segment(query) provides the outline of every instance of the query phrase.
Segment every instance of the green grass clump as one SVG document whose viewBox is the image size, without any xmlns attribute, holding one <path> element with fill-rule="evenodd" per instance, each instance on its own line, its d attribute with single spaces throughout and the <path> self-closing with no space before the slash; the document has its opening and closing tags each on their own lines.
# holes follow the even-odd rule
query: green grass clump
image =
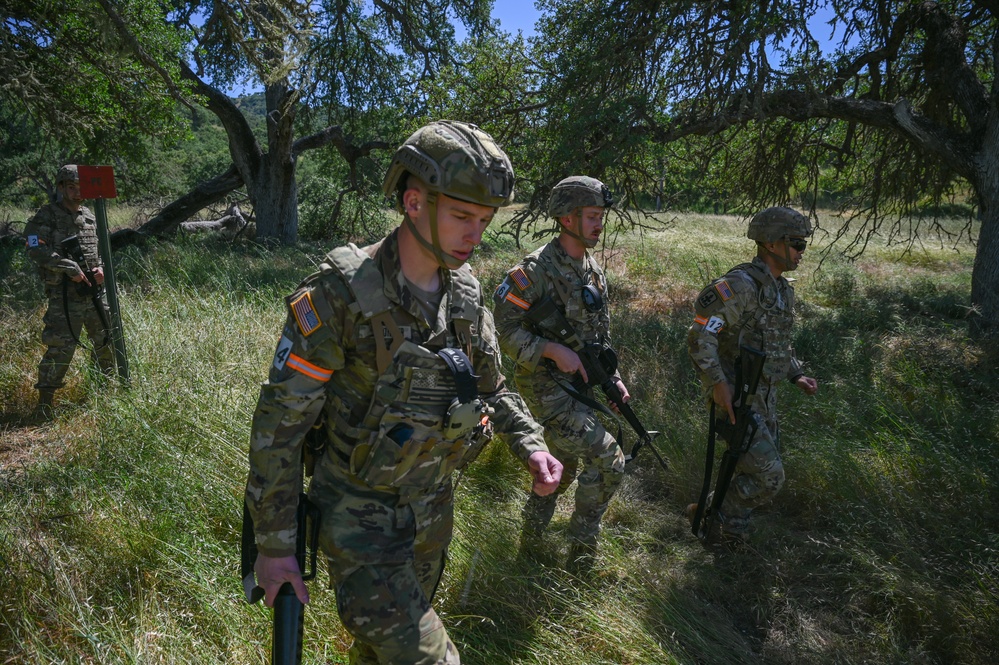
<svg viewBox="0 0 999 665">
<path fill-rule="evenodd" d="M 874 239 L 864 256 L 853 262 L 823 252 L 827 237 L 820 234 L 795 277 L 800 306 L 794 346 L 821 389 L 810 399 L 788 386 L 780 396 L 786 486 L 774 502 L 758 511 L 751 545 L 742 552 L 716 556 L 701 549 L 680 512 L 700 489 L 707 422 L 699 387 L 685 350 L 692 300 L 707 281 L 752 255 L 742 218 L 677 214 L 658 230 L 620 234 L 595 250 L 609 273 L 613 335 L 635 410 L 649 428 L 663 431 L 655 445 L 671 465 L 666 474 L 647 451 L 632 465 L 606 516 L 597 563 L 591 572 L 566 570 L 569 493 L 536 552 L 520 553 L 520 509 L 527 495 L 528 475 L 498 440 L 462 475 L 457 493 L 455 540 L 435 604 L 467 663 L 788 663 L 955 663 L 985 665 L 999 661 L 998 632 L 999 467 L 992 452 L 999 435 L 995 352 L 970 340 L 965 330 L 973 246 L 888 247 Z M 41 287 L 19 248 L 0 249 L 0 398 L 0 663 L 265 663 L 269 652 L 269 611 L 245 604 L 237 577 L 240 508 L 251 414 L 285 316 L 282 298 L 314 269 L 327 248 L 303 246 L 275 250 L 197 238 L 130 248 L 116 255 L 132 380 L 127 389 L 92 373 L 79 352 L 50 424 L 30 417 L 43 307 Z M 305 663 L 345 663 L 350 639 L 337 620 L 333 593 L 317 581 L 307 613 Z M 493 229 L 472 263 L 488 298 L 507 270 L 529 250 Z M 833 231 L 838 219 L 821 219 Z"/>
</svg>

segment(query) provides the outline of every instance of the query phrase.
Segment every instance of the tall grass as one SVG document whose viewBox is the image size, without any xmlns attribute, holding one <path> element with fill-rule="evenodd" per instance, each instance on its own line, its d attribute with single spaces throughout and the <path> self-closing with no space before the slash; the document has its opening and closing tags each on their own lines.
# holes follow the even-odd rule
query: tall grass
<svg viewBox="0 0 999 665">
<path fill-rule="evenodd" d="M 671 466 L 665 474 L 646 451 L 634 462 L 605 519 L 596 566 L 589 572 L 566 570 L 566 529 L 573 502 L 566 496 L 538 552 L 519 553 L 520 508 L 527 495 L 527 475 L 498 440 L 459 480 L 455 540 L 436 604 L 466 663 L 992 663 L 999 660 L 997 466 L 992 452 L 999 437 L 996 354 L 967 340 L 963 317 L 969 292 L 973 247 L 925 246 L 908 254 L 876 243 L 854 264 L 830 255 L 816 272 L 821 240 L 796 275 L 801 306 L 794 344 L 821 388 L 811 399 L 788 387 L 781 396 L 783 450 L 788 479 L 784 491 L 757 515 L 750 548 L 717 556 L 700 548 L 680 512 L 698 494 L 707 419 L 684 347 L 692 299 L 705 282 L 751 254 L 742 220 L 732 217 L 680 216 L 661 232 L 619 237 L 600 253 L 610 277 L 614 338 L 635 408 L 649 428 L 664 431 L 656 444 Z M 265 663 L 269 647 L 268 610 L 245 604 L 237 577 L 240 506 L 250 419 L 284 317 L 282 299 L 315 266 L 324 250 L 310 246 L 272 250 L 197 239 L 132 248 L 117 255 L 132 381 L 127 389 L 90 372 L 79 353 L 50 424 L 32 421 L 34 372 L 41 350 L 41 291 L 20 250 L 4 250 L 0 267 L 0 396 L 0 663 Z M 333 593 L 316 581 L 306 619 L 306 663 L 345 663 L 349 638 L 337 621 Z M 525 251 L 496 235 L 473 262 L 487 295 Z"/>
</svg>

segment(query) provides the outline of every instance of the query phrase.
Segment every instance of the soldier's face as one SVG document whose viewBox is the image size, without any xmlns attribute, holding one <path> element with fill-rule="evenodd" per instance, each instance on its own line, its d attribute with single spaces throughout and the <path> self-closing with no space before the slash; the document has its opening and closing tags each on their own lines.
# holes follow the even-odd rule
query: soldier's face
<svg viewBox="0 0 999 665">
<path fill-rule="evenodd" d="M 597 245 L 603 228 L 604 208 L 596 206 L 587 206 L 579 209 L 571 216 L 572 222 L 570 223 L 577 227 L 576 231 L 579 235 L 581 240 L 586 247 L 591 248 Z"/>
<path fill-rule="evenodd" d="M 793 237 L 775 244 L 776 248 L 773 253 L 785 258 L 786 267 L 783 270 L 790 271 L 797 269 L 803 257 L 807 244 L 807 240 L 799 237 Z"/>
<path fill-rule="evenodd" d="M 65 181 L 57 185 L 57 190 L 60 194 L 63 202 L 69 206 L 74 207 L 81 205 L 83 201 L 80 190 L 79 182 Z"/>
<path fill-rule="evenodd" d="M 482 240 L 482 235 L 493 219 L 496 209 L 491 207 L 465 202 L 438 194 L 437 209 L 438 237 L 443 252 L 463 262 L 468 260 Z"/>
</svg>

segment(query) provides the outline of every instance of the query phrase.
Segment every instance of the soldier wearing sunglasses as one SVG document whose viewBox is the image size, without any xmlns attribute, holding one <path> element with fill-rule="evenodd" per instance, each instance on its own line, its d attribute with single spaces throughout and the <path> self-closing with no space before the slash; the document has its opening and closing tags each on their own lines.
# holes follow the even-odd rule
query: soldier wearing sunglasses
<svg viewBox="0 0 999 665">
<path fill-rule="evenodd" d="M 795 297 L 793 286 L 784 274 L 798 268 L 812 233 L 810 221 L 805 215 L 787 207 L 772 207 L 759 212 L 751 221 L 746 235 L 757 244 L 757 255 L 751 262 L 738 265 L 703 289 L 695 300 L 695 318 L 688 332 L 688 351 L 701 379 L 706 403 L 715 405 L 715 417 L 735 423 L 733 396 L 736 363 L 741 347 L 748 346 L 767 354 L 762 377 L 751 403 L 755 427 L 746 452 L 740 457 L 720 510 L 712 521 L 716 532 L 705 534 L 706 544 L 736 545 L 747 540 L 751 510 L 774 498 L 784 483 L 784 472 L 780 455 L 780 435 L 776 408 L 778 384 L 786 379 L 810 396 L 817 392 L 817 380 L 805 375 L 802 365 L 795 356 L 791 342 Z M 690 504 L 686 509 L 692 520 L 698 505 Z"/>
</svg>

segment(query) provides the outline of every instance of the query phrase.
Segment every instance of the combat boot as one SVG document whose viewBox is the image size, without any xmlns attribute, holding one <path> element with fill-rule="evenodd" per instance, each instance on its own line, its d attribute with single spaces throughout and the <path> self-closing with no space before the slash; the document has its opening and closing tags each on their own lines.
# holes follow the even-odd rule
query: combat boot
<svg viewBox="0 0 999 665">
<path fill-rule="evenodd" d="M 39 392 L 38 402 L 35 409 L 34 414 L 37 418 L 48 420 L 52 418 L 53 413 L 54 395 L 55 389 L 41 388 Z"/>
<path fill-rule="evenodd" d="M 596 562 L 597 546 L 596 539 L 586 540 L 572 539 L 571 543 L 568 550 L 568 555 L 566 563 L 566 570 L 574 574 L 580 575 L 584 575 L 591 572 Z"/>
</svg>

